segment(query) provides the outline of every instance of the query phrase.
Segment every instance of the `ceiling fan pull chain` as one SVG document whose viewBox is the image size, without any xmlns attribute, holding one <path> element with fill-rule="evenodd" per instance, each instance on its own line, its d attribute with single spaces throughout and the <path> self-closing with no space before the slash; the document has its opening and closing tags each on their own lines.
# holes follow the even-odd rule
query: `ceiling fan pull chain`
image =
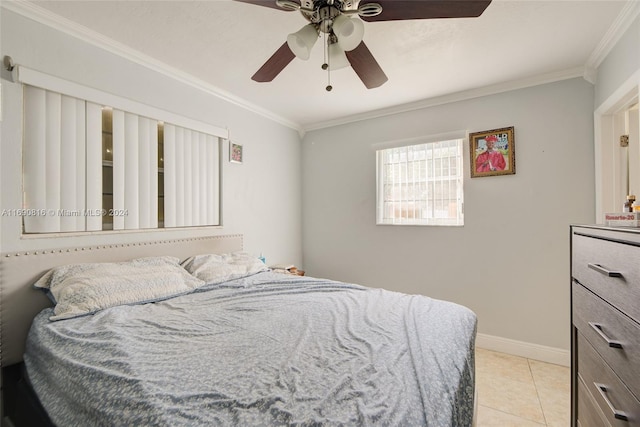
<svg viewBox="0 0 640 427">
<path fill-rule="evenodd" d="M 331 38 L 327 39 L 326 36 L 326 32 L 325 35 L 326 44 L 325 42 L 326 49 L 325 51 L 326 53 L 325 60 L 327 68 L 326 67 L 327 72 L 328 84 L 326 87 L 326 91 L 330 92 L 332 89 L 331 80 L 330 78 L 331 68 L 330 64 L 331 60 L 331 56 L 329 51 L 329 47 L 331 42 Z"/>
<path fill-rule="evenodd" d="M 327 33 L 323 32 L 323 42 L 324 46 L 323 51 L 324 61 L 321 67 L 322 69 L 327 71 L 328 79 L 328 84 L 326 87 L 326 91 L 331 91 L 332 87 L 330 83 L 330 58 L 329 45 L 331 42 L 331 38 L 327 39 Z"/>
<path fill-rule="evenodd" d="M 323 52 L 323 56 L 324 60 L 322 68 L 324 69 L 328 68 L 328 48 L 327 35 L 324 31 L 323 33 L 323 46 L 324 44 Z"/>
</svg>

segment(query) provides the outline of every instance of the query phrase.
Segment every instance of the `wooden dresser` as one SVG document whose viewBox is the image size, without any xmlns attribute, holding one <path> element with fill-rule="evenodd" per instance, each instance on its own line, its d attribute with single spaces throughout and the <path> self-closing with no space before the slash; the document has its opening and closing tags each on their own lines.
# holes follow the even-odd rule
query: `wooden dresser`
<svg viewBox="0 0 640 427">
<path fill-rule="evenodd" d="M 572 426 L 591 427 L 618 426 L 640 426 L 640 229 L 609 228 L 594 226 L 571 226 L 571 251 L 572 371 Z"/>
</svg>

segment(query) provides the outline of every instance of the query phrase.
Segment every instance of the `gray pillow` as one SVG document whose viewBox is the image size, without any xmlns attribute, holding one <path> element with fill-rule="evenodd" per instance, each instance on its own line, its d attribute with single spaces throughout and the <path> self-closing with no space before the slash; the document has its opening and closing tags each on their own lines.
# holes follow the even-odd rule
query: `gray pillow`
<svg viewBox="0 0 640 427">
<path fill-rule="evenodd" d="M 36 282 L 34 286 L 48 291 L 55 302 L 54 315 L 50 320 L 61 320 L 93 313 L 113 306 L 139 304 L 161 300 L 188 293 L 206 283 L 191 275 L 179 265 L 179 258 L 168 256 L 135 259 L 131 261 L 114 263 L 90 263 L 67 265 L 52 269 Z"/>
<path fill-rule="evenodd" d="M 269 270 L 267 266 L 259 259 L 245 252 L 236 252 L 225 254 L 212 254 L 198 255 L 187 259 L 182 264 L 187 271 L 208 284 L 215 284 L 252 275 L 260 272 Z"/>
</svg>

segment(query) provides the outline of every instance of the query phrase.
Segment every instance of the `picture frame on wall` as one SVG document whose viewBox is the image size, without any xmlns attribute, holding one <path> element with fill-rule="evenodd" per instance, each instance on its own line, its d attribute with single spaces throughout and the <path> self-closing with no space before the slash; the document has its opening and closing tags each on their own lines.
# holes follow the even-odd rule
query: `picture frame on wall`
<svg viewBox="0 0 640 427">
<path fill-rule="evenodd" d="M 239 144 L 234 143 L 230 141 L 229 154 L 229 161 L 232 163 L 236 163 L 240 164 L 243 163 L 243 146 Z"/>
<path fill-rule="evenodd" d="M 515 174 L 515 146 L 514 127 L 507 127 L 503 128 L 471 133 L 469 134 L 470 154 L 471 178 L 491 176 Z"/>
</svg>

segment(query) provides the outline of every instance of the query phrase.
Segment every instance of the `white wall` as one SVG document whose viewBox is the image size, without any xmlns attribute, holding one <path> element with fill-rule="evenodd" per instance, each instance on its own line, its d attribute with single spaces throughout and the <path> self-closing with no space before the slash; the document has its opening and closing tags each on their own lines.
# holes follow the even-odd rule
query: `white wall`
<svg viewBox="0 0 640 427">
<path fill-rule="evenodd" d="M 228 128 L 233 141 L 244 145 L 244 161 L 242 165 L 228 163 L 228 144 L 223 145 L 223 227 L 75 236 L 71 237 L 43 238 L 23 237 L 20 231 L 20 217 L 1 217 L 1 251 L 11 251 L 107 243 L 152 240 L 214 234 L 243 233 L 245 250 L 257 255 L 262 251 L 269 262 L 287 262 L 301 264 L 301 230 L 300 137 L 296 131 L 267 119 L 262 116 L 131 61 L 12 11 L 4 9 L 1 18 L 1 53 L 12 57 L 16 63 L 46 73 L 220 127 Z M 4 114 L 0 152 L 1 164 L 0 209 L 21 209 L 22 92 L 20 84 L 2 80 Z"/>
<path fill-rule="evenodd" d="M 464 304 L 476 312 L 479 319 L 479 333 L 559 349 L 569 350 L 569 224 L 594 221 L 593 114 L 593 85 L 579 78 L 358 122 L 311 132 L 304 136 L 302 154 L 303 178 L 303 252 L 305 268 L 310 274 L 408 293 L 417 293 Z M 493 129 L 515 125 L 516 175 L 471 179 L 466 157 L 464 190 L 465 204 L 465 227 L 375 226 L 375 144 L 384 142 L 465 129 L 472 132 Z"/>
</svg>

